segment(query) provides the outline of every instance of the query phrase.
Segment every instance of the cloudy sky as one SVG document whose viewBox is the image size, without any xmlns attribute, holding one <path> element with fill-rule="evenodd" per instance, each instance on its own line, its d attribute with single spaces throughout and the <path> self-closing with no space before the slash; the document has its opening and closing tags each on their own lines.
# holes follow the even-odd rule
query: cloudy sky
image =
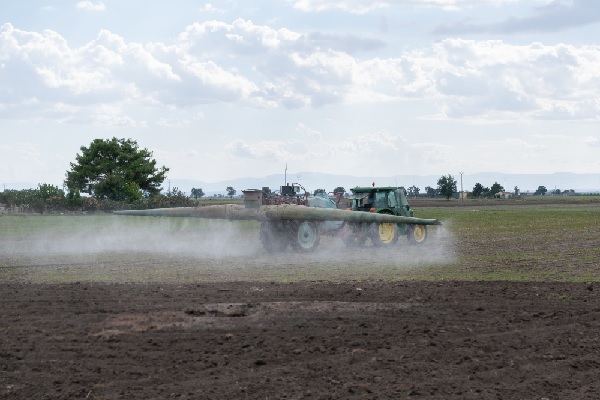
<svg viewBox="0 0 600 400">
<path fill-rule="evenodd" d="M 242 177 L 260 177 L 283 172 L 286 162 L 291 173 L 304 171 L 361 176 L 424 175 L 437 175 L 497 171 L 505 173 L 599 172 L 600 166 L 600 5 L 597 0 L 309 0 L 198 1 L 94 0 L 0 1 L 0 183 L 23 182 L 61 184 L 78 150 L 96 138 L 130 138 L 152 151 L 157 162 L 170 168 L 169 178 L 211 182 Z"/>
</svg>

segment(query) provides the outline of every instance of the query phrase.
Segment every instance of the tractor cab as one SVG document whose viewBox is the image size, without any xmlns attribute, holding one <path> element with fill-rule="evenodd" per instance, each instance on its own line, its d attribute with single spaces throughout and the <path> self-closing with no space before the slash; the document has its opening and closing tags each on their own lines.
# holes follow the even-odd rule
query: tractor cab
<svg viewBox="0 0 600 400">
<path fill-rule="evenodd" d="M 412 217 L 413 213 L 408 204 L 404 188 L 386 187 L 358 187 L 351 189 L 353 194 L 351 198 L 353 211 L 365 211 L 370 212 L 391 214 L 401 216 L 408 216 Z"/>
</svg>

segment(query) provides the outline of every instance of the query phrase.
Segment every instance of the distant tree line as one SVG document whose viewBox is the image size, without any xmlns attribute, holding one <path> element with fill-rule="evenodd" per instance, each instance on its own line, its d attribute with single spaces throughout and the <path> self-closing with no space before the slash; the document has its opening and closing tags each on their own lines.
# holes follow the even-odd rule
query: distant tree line
<svg viewBox="0 0 600 400">
<path fill-rule="evenodd" d="M 70 192 L 65 195 L 64 191 L 56 186 L 48 184 L 39 184 L 36 189 L 13 190 L 5 190 L 0 193 L 0 204 L 4 205 L 9 209 L 16 209 L 20 212 L 51 213 L 82 211 L 104 211 L 108 212 L 120 209 L 140 209 L 176 207 L 197 205 L 192 199 L 175 187 L 164 194 L 160 193 L 149 197 L 127 202 L 108 199 L 101 199 L 91 196 L 69 196 Z"/>
<path fill-rule="evenodd" d="M 408 196 L 413 198 L 420 197 L 434 198 L 437 197 L 444 197 L 447 199 L 454 196 L 458 198 L 457 183 L 453 176 L 447 175 L 439 178 L 436 187 L 426 186 L 423 192 L 416 186 L 411 186 L 406 189 Z M 478 182 L 474 186 L 468 196 L 472 198 L 494 198 L 505 192 L 505 188 L 496 181 L 490 187 L 486 187 Z M 538 186 L 536 191 L 531 195 L 538 196 L 544 196 L 548 194 L 557 195 L 575 195 L 574 189 L 565 190 L 555 189 L 550 191 L 544 186 Z M 511 194 L 513 196 L 518 196 L 522 195 L 521 190 L 515 185 L 514 190 Z"/>
<path fill-rule="evenodd" d="M 130 139 L 113 139 L 95 139 L 88 147 L 82 146 L 66 174 L 63 189 L 53 185 L 40 183 L 36 189 L 16 190 L 4 190 L 0 195 L 0 203 L 10 208 L 17 207 L 24 211 L 40 212 L 77 211 L 110 211 L 118 209 L 141 209 L 167 207 L 190 206 L 196 205 L 196 201 L 206 195 L 201 188 L 193 188 L 188 197 L 176 187 L 168 189 L 166 193 L 162 193 L 162 185 L 169 169 L 164 166 L 158 168 L 150 150 L 139 148 L 137 142 Z M 457 183 L 454 177 L 449 174 L 439 177 L 436 187 L 426 186 L 422 195 L 420 189 L 413 185 L 407 189 L 408 196 L 444 197 L 448 200 L 457 193 Z M 489 188 L 477 182 L 469 196 L 476 198 L 492 197 L 504 191 L 504 187 L 496 182 Z M 338 186 L 333 191 L 334 196 L 348 196 L 344 187 Z M 225 188 L 228 198 L 233 198 L 237 192 L 232 186 Z M 534 195 L 545 195 L 549 191 L 543 186 L 539 186 Z M 328 194 L 325 189 L 316 189 L 313 194 Z M 555 189 L 551 194 L 561 194 L 560 189 Z M 519 189 L 515 186 L 515 194 L 519 194 Z M 213 197 L 225 197 L 221 193 Z M 575 193 L 571 190 L 562 193 Z"/>
<path fill-rule="evenodd" d="M 37 212 L 42 213 L 45 211 L 57 210 L 67 208 L 64 191 L 53 185 L 45 184 L 38 184 L 37 189 L 12 190 L 8 189 L 0 193 L 0 203 L 9 208 L 17 207 L 25 211 Z"/>
</svg>

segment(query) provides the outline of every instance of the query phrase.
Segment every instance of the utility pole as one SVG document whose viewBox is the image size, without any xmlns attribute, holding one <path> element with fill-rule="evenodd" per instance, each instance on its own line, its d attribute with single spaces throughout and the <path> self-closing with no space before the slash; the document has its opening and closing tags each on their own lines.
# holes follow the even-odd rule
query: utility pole
<svg viewBox="0 0 600 400">
<path fill-rule="evenodd" d="M 463 172 L 458 172 L 460 173 L 461 185 L 461 201 L 465 202 L 464 201 L 463 181 Z"/>
</svg>

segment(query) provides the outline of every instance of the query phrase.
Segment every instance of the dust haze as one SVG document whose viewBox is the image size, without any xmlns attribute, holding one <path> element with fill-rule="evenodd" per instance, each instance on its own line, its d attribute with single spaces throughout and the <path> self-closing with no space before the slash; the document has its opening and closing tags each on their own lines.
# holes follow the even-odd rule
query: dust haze
<svg viewBox="0 0 600 400">
<path fill-rule="evenodd" d="M 312 253 L 295 253 L 290 247 L 283 253 L 270 254 L 263 249 L 259 239 L 259 223 L 254 221 L 228 221 L 187 218 L 165 218 L 113 216 L 91 217 L 56 216 L 45 217 L 43 229 L 34 229 L 32 234 L 3 235 L 0 239 L 0 273 L 18 274 L 14 267 L 29 268 L 26 276 L 55 274 L 68 280 L 70 273 L 81 279 L 119 280 L 188 279 L 216 280 L 279 279 L 327 279 L 355 274 L 364 277 L 382 270 L 388 275 L 396 269 L 406 270 L 428 266 L 452 263 L 456 261 L 455 245 L 447 225 L 429 227 L 427 241 L 424 245 L 410 246 L 405 237 L 401 237 L 396 245 L 383 248 L 374 248 L 370 243 L 358 248 L 347 248 L 338 237 L 323 236 L 316 251 Z M 0 224 L 5 230 L 7 224 Z"/>
</svg>

